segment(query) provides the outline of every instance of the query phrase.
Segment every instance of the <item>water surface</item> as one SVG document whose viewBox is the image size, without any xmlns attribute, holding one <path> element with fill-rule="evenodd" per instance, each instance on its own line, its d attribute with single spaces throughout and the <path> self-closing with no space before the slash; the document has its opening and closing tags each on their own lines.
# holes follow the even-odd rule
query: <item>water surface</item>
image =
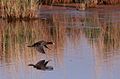
<svg viewBox="0 0 120 79">
<path fill-rule="evenodd" d="M 0 79 L 120 79 L 120 45 L 120 10 L 112 9 L 101 9 L 97 10 L 91 9 L 83 11 L 72 10 L 67 9 L 69 10 L 64 11 L 60 10 L 52 11 L 42 11 L 40 14 L 41 20 L 25 22 L 26 21 L 9 23 L 6 21 L 0 20 L 0 75 Z M 52 50 L 49 50 L 45 49 L 47 55 L 41 54 L 33 48 L 29 48 L 26 46 L 34 43 L 40 40 L 44 40 L 51 41 L 55 42 L 55 45 L 51 45 L 48 47 Z M 32 67 L 29 67 L 28 64 L 33 63 L 33 64 L 37 63 L 40 59 L 53 60 L 47 65 L 53 66 L 55 70 L 51 71 L 45 71 L 37 70 Z"/>
</svg>

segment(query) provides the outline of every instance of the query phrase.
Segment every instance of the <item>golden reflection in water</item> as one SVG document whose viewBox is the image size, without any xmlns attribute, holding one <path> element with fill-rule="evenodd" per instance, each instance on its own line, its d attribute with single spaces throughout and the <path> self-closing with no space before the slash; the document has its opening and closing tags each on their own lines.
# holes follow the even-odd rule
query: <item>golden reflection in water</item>
<svg viewBox="0 0 120 79">
<path fill-rule="evenodd" d="M 57 15 L 53 15 L 53 21 L 55 33 L 52 35 L 56 35 L 54 36 L 55 38 L 54 37 L 56 45 L 55 52 L 55 53 L 57 57 L 57 63 L 58 61 L 59 65 L 62 65 L 64 58 L 63 59 L 64 55 L 64 52 L 63 54 L 65 44 L 66 42 L 66 26 L 65 28 L 66 24 L 66 20 L 65 22 L 66 18 L 65 20 L 64 15 L 63 17 L 59 15 L 55 14 Z M 63 21 L 64 21 L 64 22 L 63 23 Z"/>
<path fill-rule="evenodd" d="M 84 18 L 80 16 L 81 17 L 73 16 L 68 17 L 68 14 L 63 14 L 65 15 L 60 14 L 62 15 L 57 14 L 55 15 L 53 15 L 53 24 L 55 24 L 55 27 L 59 27 L 62 28 L 60 32 L 57 34 L 60 34 L 64 36 L 63 39 L 66 40 L 66 37 L 69 37 L 71 41 L 71 43 L 72 41 L 74 45 L 78 45 L 77 44 L 79 41 L 82 31 L 81 30 L 83 29 L 79 28 L 75 28 L 78 27 L 79 27 L 83 26 Z"/>
<path fill-rule="evenodd" d="M 100 78 L 100 74 L 102 74 L 104 70 L 102 68 L 103 64 L 105 64 L 106 62 L 108 70 L 110 71 L 111 75 L 112 76 L 112 71 L 114 66 L 113 62 L 114 64 L 114 60 L 117 60 L 120 54 L 119 52 L 120 50 L 120 30 L 119 25 L 120 27 L 119 18 L 116 17 L 119 17 L 120 15 L 117 16 L 116 14 L 112 15 L 114 14 L 105 14 L 107 15 L 103 17 L 107 17 L 105 18 L 107 19 L 99 19 L 98 27 L 99 25 L 99 27 L 95 29 L 96 28 L 91 29 L 89 33 L 87 34 L 86 32 L 89 41 L 92 45 L 94 52 L 95 59 L 96 69 L 96 76 L 98 79 Z M 100 16 L 98 17 L 100 18 Z M 112 79 L 112 77 L 111 78 Z"/>
<path fill-rule="evenodd" d="M 52 46 L 49 48 L 53 50 L 49 50 L 51 51 L 46 50 L 48 54 L 49 57 L 49 55 L 53 55 L 57 56 L 57 61 L 61 62 L 63 58 L 60 57 L 63 57 L 63 52 L 61 52 L 65 49 L 63 49 L 65 38 L 65 29 L 63 24 L 63 26 L 58 23 L 60 25 L 54 25 L 58 27 L 53 28 L 55 27 L 48 27 L 47 21 L 36 21 L 32 22 L 21 22 L 11 23 L 13 24 L 9 23 L 5 23 L 7 24 L 3 26 L 3 31 L 1 30 L 2 34 L 1 32 L 1 37 L 4 37 L 2 38 L 1 39 L 1 44 L 3 43 L 3 46 L 1 45 L 3 47 L 3 52 L 2 49 L 1 50 L 2 52 L 1 53 L 2 55 L 0 57 L 4 59 L 3 60 L 7 63 L 11 63 L 15 61 L 16 61 L 17 64 L 22 59 L 23 59 L 25 63 L 32 61 L 36 61 L 39 57 L 37 56 L 41 56 L 37 54 L 36 51 L 31 49 L 27 48 L 27 45 L 32 44 L 37 41 L 42 40 L 51 41 L 55 42 L 55 46 L 53 46 Z M 56 50 L 54 52 L 54 47 L 55 47 Z"/>
<path fill-rule="evenodd" d="M 108 21 L 104 20 L 99 20 L 100 16 L 98 14 L 88 17 L 88 15 L 86 13 L 87 18 L 79 17 L 74 17 L 72 16 L 68 18 L 67 15 L 62 15 L 54 14 L 53 16 L 52 14 L 52 19 L 48 20 L 41 21 L 41 20 L 29 22 L 22 22 L 8 23 L 4 21 L 2 21 L 0 29 L 0 45 L 1 43 L 0 52 L 0 61 L 3 63 L 12 64 L 10 63 L 15 64 L 15 71 L 17 72 L 19 68 L 20 62 L 27 67 L 28 62 L 29 63 L 32 63 L 38 61 L 38 59 L 42 58 L 37 51 L 33 49 L 27 48 L 27 45 L 32 44 L 37 41 L 42 40 L 52 41 L 55 42 L 55 46 L 49 46 L 51 47 L 49 48 L 53 50 L 47 50 L 46 51 L 48 54 L 48 58 L 49 58 L 53 55 L 55 58 L 55 60 L 53 61 L 57 62 L 58 65 L 63 65 L 64 59 L 64 51 L 66 43 L 68 40 L 68 39 L 77 47 L 79 42 L 83 35 L 87 37 L 86 38 L 94 51 L 93 54 L 93 55 L 95 58 L 96 70 L 96 74 L 97 74 L 101 73 L 101 69 L 99 67 L 104 63 L 110 62 L 107 64 L 111 65 L 109 67 L 113 66 L 112 65 L 111 59 L 115 56 L 119 54 L 120 53 L 115 51 L 119 51 L 120 47 L 120 27 L 119 29 L 120 24 L 119 22 L 113 23 L 115 21 L 111 19 L 111 20 Z M 9 71 L 12 71 L 14 67 L 9 66 Z M 26 69 L 27 71 L 27 68 L 25 68 Z"/>
</svg>

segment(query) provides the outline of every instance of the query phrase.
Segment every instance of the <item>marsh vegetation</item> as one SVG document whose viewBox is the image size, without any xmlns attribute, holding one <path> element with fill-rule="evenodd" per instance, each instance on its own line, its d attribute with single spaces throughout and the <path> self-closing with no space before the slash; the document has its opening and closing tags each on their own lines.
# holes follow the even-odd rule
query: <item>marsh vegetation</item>
<svg viewBox="0 0 120 79">
<path fill-rule="evenodd" d="M 55 6 L 53 5 L 62 6 L 73 7 L 81 10 L 85 10 L 85 8 L 92 7 L 92 8 L 97 6 L 99 4 L 119 4 L 120 2 L 119 0 L 111 1 L 113 0 L 104 0 L 106 1 L 100 0 L 1 0 L 0 3 L 0 18 L 6 19 L 10 21 L 23 20 L 30 20 L 30 19 L 34 20 L 39 18 L 39 14 L 38 16 L 39 12 L 38 14 L 40 8 L 42 8 L 40 7 L 46 5 Z"/>
</svg>

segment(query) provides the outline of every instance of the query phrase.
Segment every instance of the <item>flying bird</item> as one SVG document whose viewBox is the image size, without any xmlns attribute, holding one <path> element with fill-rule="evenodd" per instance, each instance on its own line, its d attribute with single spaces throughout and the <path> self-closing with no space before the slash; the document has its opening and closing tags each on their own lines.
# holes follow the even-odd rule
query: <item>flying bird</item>
<svg viewBox="0 0 120 79">
<path fill-rule="evenodd" d="M 52 60 L 46 60 L 48 61 L 42 60 L 40 60 L 37 64 L 33 65 L 35 64 L 30 64 L 27 66 L 32 66 L 37 69 L 42 70 L 53 70 L 53 67 L 51 66 L 47 66 L 48 62 Z"/>
<path fill-rule="evenodd" d="M 41 41 L 39 41 L 35 43 L 32 45 L 31 45 L 27 47 L 32 47 L 37 48 L 35 49 L 41 53 L 45 54 L 44 47 L 48 49 L 49 49 L 47 45 L 51 44 L 55 44 L 52 42 L 47 42 L 43 40 Z"/>
</svg>

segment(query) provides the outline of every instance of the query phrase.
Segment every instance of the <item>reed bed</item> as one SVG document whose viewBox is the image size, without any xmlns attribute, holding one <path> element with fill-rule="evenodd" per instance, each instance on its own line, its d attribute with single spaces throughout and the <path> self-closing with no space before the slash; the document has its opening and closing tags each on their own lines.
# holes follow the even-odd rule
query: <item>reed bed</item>
<svg viewBox="0 0 120 79">
<path fill-rule="evenodd" d="M 1 12 L 0 17 L 4 19 L 12 20 L 21 19 L 34 19 L 38 17 L 37 12 L 36 13 L 37 9 L 38 6 L 34 0 L 1 0 L 0 3 L 0 10 Z"/>
<path fill-rule="evenodd" d="M 65 4 L 66 5 L 66 4 L 71 4 L 71 3 L 78 3 L 78 4 L 75 5 L 78 6 L 79 3 L 82 3 L 82 5 L 81 4 L 79 5 L 80 8 L 82 6 L 83 7 L 83 6 L 86 7 L 86 6 L 85 6 L 87 4 L 88 7 L 88 4 L 89 4 L 88 2 L 90 2 L 91 0 L 89 0 L 88 2 L 85 2 L 84 0 L 2 0 L 0 1 L 0 12 L 1 14 L 0 14 L 0 18 L 7 19 L 11 21 L 12 20 L 20 19 L 21 20 L 21 19 L 29 20 L 29 19 L 35 19 L 38 18 L 37 11 L 40 6 L 40 5 L 44 5 L 44 4 L 53 5 L 56 4 L 59 5 L 59 4 L 63 4 L 64 5 Z M 96 0 L 93 0 L 94 3 Z M 84 6 L 83 4 L 85 4 Z M 69 6 L 70 7 L 70 6 Z"/>
<path fill-rule="evenodd" d="M 47 5 L 45 4 L 50 5 L 58 5 L 62 4 L 63 6 L 67 4 L 72 4 L 74 6 L 77 8 L 82 8 L 83 10 L 87 7 L 96 6 L 97 2 L 97 0 L 90 0 L 86 1 L 82 0 L 1 0 L 0 3 L 0 11 L 1 15 L 0 13 L 0 18 L 6 19 L 10 21 L 23 20 L 38 19 L 38 16 L 37 11 L 39 7 L 40 9 L 40 5 L 45 5 L 43 4 Z M 68 7 L 71 7 L 71 5 L 70 6 L 68 5 Z"/>
</svg>

